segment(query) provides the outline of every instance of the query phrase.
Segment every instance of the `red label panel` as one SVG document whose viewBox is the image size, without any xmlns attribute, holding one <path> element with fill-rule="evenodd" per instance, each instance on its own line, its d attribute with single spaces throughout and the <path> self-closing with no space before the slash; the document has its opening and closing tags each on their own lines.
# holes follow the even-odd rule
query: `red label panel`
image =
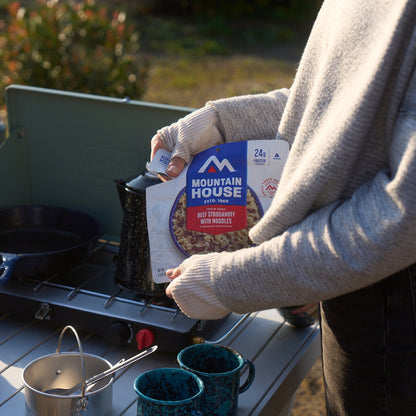
<svg viewBox="0 0 416 416">
<path fill-rule="evenodd" d="M 187 224 L 186 226 L 188 230 L 197 231 L 215 235 L 247 228 L 247 213 L 246 206 L 238 206 L 211 205 L 205 206 L 187 207 Z"/>
</svg>

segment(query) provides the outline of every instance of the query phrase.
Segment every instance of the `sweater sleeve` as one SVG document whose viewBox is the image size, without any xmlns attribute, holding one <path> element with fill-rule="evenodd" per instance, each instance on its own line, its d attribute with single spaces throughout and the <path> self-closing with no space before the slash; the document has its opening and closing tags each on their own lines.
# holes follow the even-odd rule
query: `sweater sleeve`
<svg viewBox="0 0 416 416">
<path fill-rule="evenodd" d="M 270 308 L 315 302 L 344 294 L 374 283 L 416 262 L 416 114 L 410 112 L 399 115 L 389 152 L 389 168 L 380 171 L 370 180 L 357 189 L 349 199 L 336 201 L 312 213 L 299 223 L 256 247 L 229 253 L 222 253 L 211 267 L 211 275 L 217 296 L 226 308 L 239 313 Z"/>
<path fill-rule="evenodd" d="M 390 169 L 380 171 L 374 178 L 363 185 L 348 200 L 339 200 L 320 209 L 283 233 L 257 246 L 237 251 L 194 256 L 186 260 L 181 267 L 183 274 L 172 282 L 174 297 L 180 307 L 187 315 L 203 319 L 216 319 L 225 315 L 229 311 L 243 313 L 271 308 L 311 303 L 344 294 L 374 283 L 416 262 L 416 113 L 406 113 L 399 117 L 390 153 Z"/>
<path fill-rule="evenodd" d="M 205 106 L 197 110 L 180 119 L 176 122 L 157 131 L 160 135 L 166 148 L 172 152 L 172 157 L 179 156 L 187 162 L 197 153 L 212 146 L 222 143 L 223 139 L 218 129 L 218 118 L 215 110 L 209 106 Z"/>
<path fill-rule="evenodd" d="M 248 95 L 217 100 L 208 102 L 205 106 L 180 119 L 176 122 L 157 131 L 161 136 L 165 147 L 172 152 L 172 156 L 178 156 L 189 162 L 191 157 L 205 149 L 224 142 L 230 142 L 243 140 L 274 139 L 278 130 L 278 126 L 289 94 L 289 89 L 281 89 L 269 93 Z"/>
<path fill-rule="evenodd" d="M 215 109 L 218 115 L 219 121 L 219 129 L 227 142 L 246 140 L 275 139 L 281 118 L 289 96 L 289 89 L 279 89 L 268 93 L 247 95 L 210 101 L 206 105 Z"/>
<path fill-rule="evenodd" d="M 218 300 L 212 284 L 210 271 L 213 263 L 220 253 L 211 253 L 203 255 L 194 255 L 187 259 L 180 265 L 181 275 L 173 280 L 170 284 L 174 300 L 181 309 L 183 313 L 195 319 L 220 319 L 227 315 L 230 311 Z"/>
</svg>

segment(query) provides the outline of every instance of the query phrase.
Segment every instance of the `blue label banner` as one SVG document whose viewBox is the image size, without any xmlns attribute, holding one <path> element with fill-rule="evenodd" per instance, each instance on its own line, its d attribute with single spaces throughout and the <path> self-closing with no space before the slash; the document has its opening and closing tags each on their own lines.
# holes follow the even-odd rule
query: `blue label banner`
<svg viewBox="0 0 416 416">
<path fill-rule="evenodd" d="M 232 142 L 210 148 L 196 155 L 192 161 L 187 172 L 186 185 L 187 207 L 187 226 L 188 230 L 200 231 L 212 234 L 219 234 L 245 228 L 247 224 L 246 206 L 247 202 L 247 142 Z"/>
</svg>

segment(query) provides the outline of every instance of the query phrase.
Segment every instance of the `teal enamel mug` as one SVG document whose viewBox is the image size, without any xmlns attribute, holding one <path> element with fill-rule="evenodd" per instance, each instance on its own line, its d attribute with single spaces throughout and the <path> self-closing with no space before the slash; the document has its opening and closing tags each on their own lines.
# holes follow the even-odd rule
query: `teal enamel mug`
<svg viewBox="0 0 416 416">
<path fill-rule="evenodd" d="M 203 414 L 199 410 L 200 401 L 204 391 L 204 385 L 201 379 L 194 374 L 181 369 L 171 368 L 160 368 L 145 372 L 138 376 L 134 383 L 134 388 L 137 394 L 137 416 L 200 416 Z"/>
<path fill-rule="evenodd" d="M 205 391 L 202 397 L 200 405 L 200 409 L 204 415 L 217 416 L 232 416 L 237 412 L 239 394 L 243 393 L 250 387 L 254 380 L 255 374 L 255 367 L 252 362 L 242 357 L 240 353 L 228 347 L 224 346 L 209 344 L 198 344 L 187 347 L 178 354 L 177 359 L 181 368 L 197 375 L 204 383 Z M 240 375 L 244 368 L 248 368 L 248 374 L 246 379 L 240 386 Z"/>
</svg>

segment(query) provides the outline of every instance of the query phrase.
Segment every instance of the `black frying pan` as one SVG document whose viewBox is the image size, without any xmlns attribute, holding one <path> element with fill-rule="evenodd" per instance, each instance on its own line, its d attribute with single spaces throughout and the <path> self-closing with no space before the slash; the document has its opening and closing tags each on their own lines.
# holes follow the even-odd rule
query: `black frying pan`
<svg viewBox="0 0 416 416">
<path fill-rule="evenodd" d="M 75 266 L 81 263 L 90 256 L 93 247 L 101 234 L 100 225 L 95 219 L 87 214 L 58 207 L 40 206 L 21 206 L 0 209 L 0 256 L 3 260 L 0 264 L 0 284 L 7 283 L 12 275 L 26 276 L 31 277 L 55 273 Z"/>
</svg>

